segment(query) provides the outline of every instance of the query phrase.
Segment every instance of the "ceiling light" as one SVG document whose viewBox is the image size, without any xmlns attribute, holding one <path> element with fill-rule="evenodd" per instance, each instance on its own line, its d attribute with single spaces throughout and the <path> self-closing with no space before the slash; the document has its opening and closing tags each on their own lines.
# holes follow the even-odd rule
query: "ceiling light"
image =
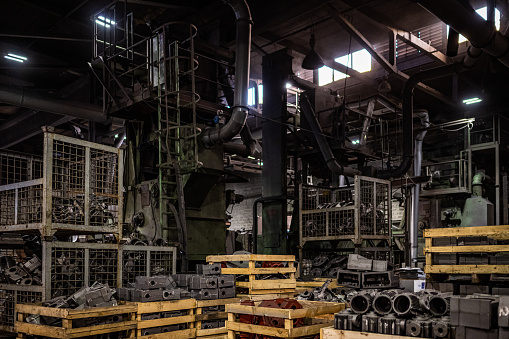
<svg viewBox="0 0 509 339">
<path fill-rule="evenodd" d="M 111 27 L 110 26 L 110 25 L 114 25 L 117 24 L 113 21 L 104 17 L 105 16 L 100 16 L 94 21 L 98 24 L 107 28 Z"/>
<path fill-rule="evenodd" d="M 4 58 L 15 61 L 22 63 L 27 60 L 27 58 L 23 56 L 17 55 L 12 53 L 8 53 L 8 54 L 4 56 Z"/>
<path fill-rule="evenodd" d="M 292 87 L 293 86 L 289 83 L 286 83 L 286 87 L 287 89 Z"/>
<path fill-rule="evenodd" d="M 463 100 L 463 103 L 467 105 L 468 105 L 480 102 L 483 100 L 477 97 L 475 97 L 473 98 Z"/>
<path fill-rule="evenodd" d="M 389 82 L 388 81 L 388 77 L 386 76 L 384 76 L 381 83 L 379 84 L 378 88 L 378 92 L 382 93 L 386 93 L 391 92 L 392 88 Z"/>
<path fill-rule="evenodd" d="M 306 56 L 303 61 L 302 64 L 302 68 L 309 70 L 315 70 L 323 66 L 324 66 L 324 62 L 322 58 L 315 50 L 315 39 L 314 34 L 311 34 L 311 37 L 309 42 L 311 50 Z"/>
</svg>

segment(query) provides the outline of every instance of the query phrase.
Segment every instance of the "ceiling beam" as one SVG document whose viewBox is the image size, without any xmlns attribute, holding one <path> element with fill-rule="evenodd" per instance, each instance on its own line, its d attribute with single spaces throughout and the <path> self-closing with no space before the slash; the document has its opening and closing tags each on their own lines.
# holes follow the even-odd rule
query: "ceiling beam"
<svg viewBox="0 0 509 339">
<path fill-rule="evenodd" d="M 31 39 L 55 40 L 66 41 L 86 42 L 90 42 L 94 41 L 92 39 L 73 37 L 69 37 L 47 36 L 38 35 L 18 34 L 14 34 L 0 33 L 0 37 L 22 38 Z"/>
<path fill-rule="evenodd" d="M 332 4 L 328 4 L 327 7 L 332 18 L 359 43 L 362 47 L 366 49 L 377 62 L 383 68 L 395 78 L 404 81 L 408 80 L 409 76 L 397 69 L 396 65 L 392 65 L 389 61 L 382 56 L 364 36 L 364 35 L 353 26 L 351 22 L 346 19 Z M 450 105 L 456 105 L 456 103 L 449 97 L 425 84 L 419 83 L 416 87 L 428 94 Z"/>
<path fill-rule="evenodd" d="M 435 60 L 439 61 L 444 64 L 448 64 L 452 63 L 452 60 L 444 54 L 438 50 L 415 36 L 409 32 L 401 30 L 396 29 L 392 29 L 393 32 L 406 43 L 416 49 L 424 52 L 428 55 Z"/>
</svg>

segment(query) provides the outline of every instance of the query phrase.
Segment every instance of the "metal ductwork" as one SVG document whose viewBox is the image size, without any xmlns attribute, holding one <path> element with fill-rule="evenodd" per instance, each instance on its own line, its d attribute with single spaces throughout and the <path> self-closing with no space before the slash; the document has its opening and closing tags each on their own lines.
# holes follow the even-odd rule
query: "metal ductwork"
<svg viewBox="0 0 509 339">
<path fill-rule="evenodd" d="M 229 141 L 241 131 L 245 124 L 249 112 L 248 101 L 249 76 L 250 68 L 251 31 L 252 21 L 250 11 L 248 6 L 245 0 L 225 0 L 231 6 L 235 13 L 236 17 L 236 43 L 235 74 L 235 87 L 233 111 L 232 115 L 227 124 L 221 127 L 209 128 L 205 129 L 203 133 L 203 141 L 207 147 L 211 147 L 216 144 L 220 144 Z"/>
<path fill-rule="evenodd" d="M 409 232 L 410 258 L 410 263 L 416 263 L 418 255 L 418 237 L 419 207 L 419 196 L 421 185 L 416 183 L 413 188 L 412 202 L 411 221 Z M 428 130 L 425 129 L 420 131 L 415 138 L 414 151 L 413 176 L 417 177 L 421 175 L 422 153 L 422 147 L 424 138 Z M 425 128 L 430 127 L 428 111 L 424 110 L 418 110 L 413 113 L 421 119 L 421 125 Z"/>
<path fill-rule="evenodd" d="M 476 61 L 482 54 L 482 50 L 471 46 L 468 50 L 467 54 L 462 61 L 419 72 L 409 77 L 404 86 L 402 97 L 402 115 L 403 139 L 402 143 L 403 151 L 403 158 L 399 166 L 393 169 L 378 170 L 377 177 L 384 179 L 397 178 L 406 174 L 412 165 L 413 155 L 413 91 L 417 84 L 423 81 L 435 79 L 459 73 L 467 70 L 473 67 Z"/>
<path fill-rule="evenodd" d="M 481 49 L 497 59 L 508 68 L 509 66 L 509 39 L 501 33 L 497 31 L 492 22 L 485 21 L 482 17 L 478 15 L 472 7 L 467 3 L 463 1 L 451 0 L 435 1 L 437 0 L 419 0 L 418 3 L 424 8 L 448 25 L 453 29 L 467 38 L 474 47 Z"/>
<path fill-rule="evenodd" d="M 53 113 L 89 120 L 104 124 L 109 122 L 107 115 L 103 112 L 101 108 L 96 106 L 84 103 L 56 98 L 41 94 L 34 91 L 30 91 L 23 88 L 6 86 L 0 86 L 0 102 L 9 104 L 20 107 L 23 107 L 39 111 L 43 111 Z"/>
<path fill-rule="evenodd" d="M 361 173 L 360 171 L 352 168 L 342 166 L 337 160 L 334 155 L 330 147 L 315 115 L 310 102 L 308 98 L 303 95 L 300 100 L 300 104 L 301 110 L 308 122 L 322 154 L 328 167 L 334 174 L 341 175 L 350 176 L 354 176 Z"/>
</svg>

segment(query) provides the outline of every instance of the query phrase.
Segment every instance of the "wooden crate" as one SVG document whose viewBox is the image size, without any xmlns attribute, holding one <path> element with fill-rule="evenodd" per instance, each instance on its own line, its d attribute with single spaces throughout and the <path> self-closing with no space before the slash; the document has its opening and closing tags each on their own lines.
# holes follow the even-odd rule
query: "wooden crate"
<svg viewBox="0 0 509 339">
<path fill-rule="evenodd" d="M 197 300 L 196 303 L 195 326 L 196 330 L 196 338 L 208 338 L 213 335 L 215 339 L 219 336 L 227 336 L 227 330 L 226 326 L 218 328 L 208 329 L 202 329 L 202 321 L 215 320 L 225 320 L 229 317 L 226 311 L 220 311 L 205 313 L 203 313 L 204 308 L 214 306 L 224 306 L 228 304 L 239 303 L 242 301 L 242 298 L 227 298 L 229 299 L 206 300 Z"/>
<path fill-rule="evenodd" d="M 424 231 L 425 243 L 424 253 L 426 258 L 425 274 L 432 274 L 509 274 L 509 265 L 434 265 L 432 257 L 433 253 L 486 253 L 509 252 L 509 245 L 480 245 L 458 246 L 433 246 L 433 239 L 437 238 L 460 237 L 472 237 L 485 236 L 496 239 L 509 239 L 509 225 L 501 226 L 458 227 L 454 228 L 450 228 L 428 229 Z"/>
<path fill-rule="evenodd" d="M 266 294 L 295 293 L 296 283 L 295 275 L 296 269 L 294 265 L 295 260 L 295 256 L 291 255 L 272 255 L 246 254 L 244 255 L 223 255 L 209 256 L 205 259 L 210 263 L 225 262 L 248 262 L 248 268 L 222 268 L 222 274 L 248 275 L 250 281 L 236 281 L 236 288 L 247 289 L 249 295 Z M 287 262 L 289 267 L 279 267 L 269 268 L 255 267 L 256 262 Z M 255 276 L 264 274 L 287 274 L 290 276 L 286 279 L 277 279 L 259 280 Z"/>
<path fill-rule="evenodd" d="M 373 333 L 354 331 L 341 330 L 337 330 L 332 327 L 326 327 L 321 329 L 320 334 L 320 339 L 406 339 L 410 338 L 406 336 L 388 335 Z"/>
<path fill-rule="evenodd" d="M 196 338 L 196 328 L 194 328 L 195 317 L 196 299 L 184 299 L 182 300 L 140 303 L 142 302 L 130 303 L 135 305 L 137 309 L 137 338 L 150 339 L 166 338 L 170 337 L 174 339 Z M 182 330 L 149 335 L 143 335 L 142 329 L 174 325 L 178 325 L 181 324 L 185 324 L 187 328 Z M 186 311 L 187 315 L 149 320 L 142 320 L 142 315 L 147 314 L 163 312 L 170 312 L 173 311 Z"/>
<path fill-rule="evenodd" d="M 318 287 L 322 287 L 325 282 L 329 279 L 331 279 L 332 280 L 328 286 L 329 289 L 334 289 L 342 286 L 337 284 L 338 283 L 336 278 L 326 278 L 316 277 L 318 278 L 314 278 L 310 281 L 296 281 L 296 292 L 301 293 Z"/>
<path fill-rule="evenodd" d="M 230 304 L 225 307 L 228 314 L 227 326 L 229 339 L 235 339 L 237 333 L 242 332 L 282 338 L 296 338 L 319 334 L 321 328 L 333 325 L 333 314 L 345 309 L 345 303 L 335 303 L 306 301 L 298 300 L 303 307 L 302 309 L 279 309 L 263 307 L 258 307 L 259 303 L 255 303 L 255 306 L 251 306 L 236 304 Z M 284 319 L 284 328 L 273 327 L 242 323 L 237 319 L 239 315 L 245 315 L 266 316 Z M 294 320 L 304 318 L 306 325 L 298 327 L 294 327 Z"/>
<path fill-rule="evenodd" d="M 266 300 L 270 300 L 282 298 L 294 298 L 299 293 L 293 292 L 291 293 L 280 293 L 258 294 L 237 294 L 237 297 L 241 298 L 244 300 L 261 301 Z"/>
<path fill-rule="evenodd" d="M 134 338 L 137 325 L 136 317 L 137 307 L 134 305 L 123 304 L 115 307 L 108 307 L 81 309 L 68 309 L 45 307 L 38 304 L 16 304 L 17 320 L 15 323 L 15 329 L 18 334 L 18 338 L 24 338 L 28 335 L 55 338 L 77 338 L 123 331 L 127 331 L 127 337 Z M 106 324 L 80 327 L 75 328 L 73 325 L 75 320 L 114 316 L 116 315 L 126 315 L 125 320 Z M 26 317 L 32 314 L 49 317 L 58 318 L 62 320 L 62 324 L 58 326 L 43 325 L 27 323 Z"/>
</svg>

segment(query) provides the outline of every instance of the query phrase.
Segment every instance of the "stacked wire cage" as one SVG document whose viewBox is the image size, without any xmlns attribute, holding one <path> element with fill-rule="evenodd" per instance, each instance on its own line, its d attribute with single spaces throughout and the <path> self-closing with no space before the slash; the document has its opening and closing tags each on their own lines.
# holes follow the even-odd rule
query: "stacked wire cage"
<svg viewBox="0 0 509 339">
<path fill-rule="evenodd" d="M 56 134 L 48 129 L 44 131 L 43 155 L 29 155 L 0 149 L 0 231 L 2 235 L 0 241 L 0 329 L 12 331 L 15 317 L 14 308 L 17 303 L 32 303 L 63 295 L 70 295 L 82 287 L 98 281 L 116 287 L 121 285 L 121 259 L 118 242 L 121 238 L 123 189 L 122 181 L 123 165 L 123 155 L 120 149 Z M 93 238 L 98 234 L 106 234 L 111 244 L 81 242 L 86 234 Z M 56 241 L 56 238 L 69 241 Z"/>
<path fill-rule="evenodd" d="M 300 209 L 300 261 L 303 259 L 302 249 L 307 242 L 316 241 L 332 241 L 349 240 L 358 248 L 366 241 L 384 240 L 390 243 L 391 235 L 391 207 L 390 182 L 385 180 L 362 176 L 355 176 L 353 184 L 337 188 L 302 185 L 300 189 L 300 197 L 299 201 Z"/>
</svg>

